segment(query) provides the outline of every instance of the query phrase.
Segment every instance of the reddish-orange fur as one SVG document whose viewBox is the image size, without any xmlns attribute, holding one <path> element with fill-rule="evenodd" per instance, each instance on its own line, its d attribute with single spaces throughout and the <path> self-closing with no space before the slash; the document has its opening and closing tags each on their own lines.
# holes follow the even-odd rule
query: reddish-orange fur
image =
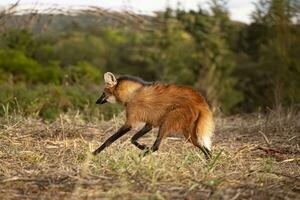
<svg viewBox="0 0 300 200">
<path fill-rule="evenodd" d="M 213 131 L 214 126 L 211 112 L 208 105 L 205 100 L 200 94 L 190 87 L 184 86 L 179 86 L 172 84 L 162 84 L 160 83 L 148 84 L 132 79 L 118 79 L 117 84 L 113 86 L 108 85 L 105 89 L 105 92 L 115 97 L 117 101 L 125 106 L 127 119 L 125 125 L 130 128 L 139 122 L 144 122 L 155 127 L 159 127 L 159 131 L 158 140 L 161 140 L 172 133 L 182 133 L 189 142 L 200 148 L 204 147 L 208 152 L 210 149 L 210 141 Z"/>
</svg>

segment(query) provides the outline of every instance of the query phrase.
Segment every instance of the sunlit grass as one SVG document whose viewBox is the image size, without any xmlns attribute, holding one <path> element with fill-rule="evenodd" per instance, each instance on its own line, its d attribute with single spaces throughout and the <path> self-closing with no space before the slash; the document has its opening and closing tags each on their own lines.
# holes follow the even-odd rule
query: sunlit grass
<svg viewBox="0 0 300 200">
<path fill-rule="evenodd" d="M 199 149 L 181 139 L 166 138 L 159 151 L 145 157 L 140 156 L 142 152 L 130 143 L 130 137 L 132 133 L 117 141 L 98 155 L 93 157 L 91 153 L 123 123 L 123 115 L 116 117 L 107 122 L 95 119 L 88 122 L 82 119 L 80 115 L 62 115 L 56 120 L 50 123 L 34 118 L 4 116 L 1 120 L 0 135 L 1 142 L 0 155 L 0 196 L 8 199 L 21 198 L 68 199 L 177 199 L 187 198 L 196 199 L 219 198 L 230 199 L 234 197 L 246 198 L 250 196 L 268 195 L 278 199 L 285 196 L 292 198 L 299 196 L 296 191 L 299 174 L 299 150 L 297 150 L 298 136 L 300 127 L 296 114 L 283 116 L 279 127 L 277 119 L 271 120 L 269 115 L 266 123 L 266 116 L 249 116 L 229 118 L 217 118 L 217 129 L 214 141 L 213 158 L 209 163 Z M 157 129 L 141 140 L 150 146 L 155 138 Z M 258 131 L 264 131 L 267 138 L 272 142 L 271 147 Z M 269 153 L 257 148 L 276 149 L 277 153 Z M 288 130 L 283 133 L 279 130 Z"/>
</svg>

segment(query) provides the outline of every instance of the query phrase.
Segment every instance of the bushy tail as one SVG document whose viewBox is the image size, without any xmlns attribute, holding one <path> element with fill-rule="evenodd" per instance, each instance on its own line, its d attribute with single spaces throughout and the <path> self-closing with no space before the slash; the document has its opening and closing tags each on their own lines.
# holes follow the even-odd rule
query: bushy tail
<svg viewBox="0 0 300 200">
<path fill-rule="evenodd" d="M 197 136 L 198 144 L 205 147 L 209 150 L 211 150 L 211 146 L 212 142 L 211 141 L 211 137 L 213 136 L 215 125 L 214 127 L 214 123 L 212 113 L 209 109 L 201 109 L 199 118 L 198 119 L 196 132 Z"/>
</svg>

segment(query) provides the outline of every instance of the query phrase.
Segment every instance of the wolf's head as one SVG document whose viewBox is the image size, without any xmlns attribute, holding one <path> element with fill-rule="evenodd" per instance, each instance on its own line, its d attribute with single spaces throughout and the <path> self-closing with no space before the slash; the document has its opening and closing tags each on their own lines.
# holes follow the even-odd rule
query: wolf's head
<svg viewBox="0 0 300 200">
<path fill-rule="evenodd" d="M 135 78 L 129 77 L 121 77 L 117 79 L 114 74 L 110 72 L 106 72 L 104 75 L 105 86 L 102 94 L 98 100 L 95 102 L 98 104 L 103 104 L 107 102 L 111 103 L 115 103 L 118 102 L 122 104 L 129 102 L 132 98 L 135 92 L 140 88 L 146 84 L 141 80 Z"/>
<path fill-rule="evenodd" d="M 96 104 L 103 104 L 107 102 L 112 103 L 116 103 L 116 98 L 114 92 L 117 84 L 117 80 L 114 75 L 110 72 L 106 72 L 104 75 L 105 87 L 103 92 L 99 99 L 96 102 Z"/>
</svg>

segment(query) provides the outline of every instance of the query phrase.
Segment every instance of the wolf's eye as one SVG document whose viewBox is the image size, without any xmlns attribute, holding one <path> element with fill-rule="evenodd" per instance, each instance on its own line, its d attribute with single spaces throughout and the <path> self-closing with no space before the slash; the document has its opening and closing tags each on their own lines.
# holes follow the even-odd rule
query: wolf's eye
<svg viewBox="0 0 300 200">
<path fill-rule="evenodd" d="M 106 88 L 105 87 L 103 92 L 106 94 L 108 93 L 108 89 Z"/>
<path fill-rule="evenodd" d="M 111 95 L 112 93 L 112 88 L 105 88 L 104 91 L 106 94 Z"/>
</svg>

